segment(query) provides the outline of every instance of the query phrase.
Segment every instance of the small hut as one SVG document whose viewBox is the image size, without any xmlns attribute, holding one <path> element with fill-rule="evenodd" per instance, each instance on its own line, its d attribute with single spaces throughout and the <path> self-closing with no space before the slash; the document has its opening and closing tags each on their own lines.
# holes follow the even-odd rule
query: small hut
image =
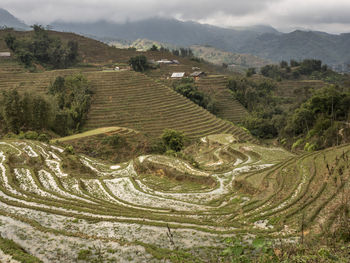
<svg viewBox="0 0 350 263">
<path fill-rule="evenodd" d="M 191 74 L 189 75 L 192 77 L 196 80 L 197 80 L 202 77 L 206 76 L 206 73 L 202 71 L 196 71 Z"/>
</svg>

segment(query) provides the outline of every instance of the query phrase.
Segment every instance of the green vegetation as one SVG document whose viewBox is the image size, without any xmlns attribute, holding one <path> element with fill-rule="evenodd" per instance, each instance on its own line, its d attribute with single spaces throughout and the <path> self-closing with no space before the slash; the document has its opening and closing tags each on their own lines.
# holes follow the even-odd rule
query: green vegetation
<svg viewBox="0 0 350 263">
<path fill-rule="evenodd" d="M 81 75 L 75 75 L 64 78 L 58 76 L 48 89 L 48 94 L 44 96 L 33 93 L 27 93 L 21 94 L 15 90 L 3 90 L 0 111 L 0 120 L 2 132 L 6 133 L 10 132 L 18 134 L 22 131 L 36 131 L 51 130 L 62 136 L 78 131 L 84 123 L 90 106 L 92 91 L 87 79 Z M 41 137 L 42 141 L 45 138 Z"/>
<path fill-rule="evenodd" d="M 241 77 L 236 77 L 229 80 L 227 87 L 232 91 L 234 96 L 243 106 L 247 108 L 250 113 L 243 121 L 244 126 L 249 129 L 252 134 L 261 138 L 272 138 L 278 135 L 277 126 L 278 125 L 277 121 L 282 112 L 278 105 L 279 99 L 273 96 L 273 91 L 277 88 L 273 81 L 267 80 L 256 81 Z"/>
<path fill-rule="evenodd" d="M 20 61 L 28 67 L 32 66 L 34 63 L 38 63 L 46 67 L 51 68 L 66 68 L 73 65 L 77 63 L 78 59 L 78 43 L 74 41 L 69 41 L 65 47 L 59 38 L 50 37 L 48 33 L 42 26 L 38 25 L 34 25 L 33 28 L 34 32 L 34 36 L 26 39 L 18 39 L 14 36 L 10 34 L 7 35 L 5 39 L 8 48 L 12 50 Z"/>
<path fill-rule="evenodd" d="M 251 113 L 243 121 L 243 125 L 254 135 L 264 139 L 273 138 L 278 138 L 286 146 L 295 149 L 304 149 L 307 151 L 322 149 L 343 143 L 348 142 L 349 138 L 349 126 L 348 128 L 349 116 L 350 95 L 348 89 L 341 86 L 324 84 L 323 88 L 319 88 L 313 89 L 307 86 L 309 82 L 305 82 L 305 86 L 294 90 L 292 98 L 285 98 L 281 92 L 281 87 L 270 79 L 264 78 L 258 79 L 242 77 L 235 77 L 230 79 L 227 87 L 232 91 L 234 96 Z M 292 60 L 292 65 L 297 65 L 305 72 L 313 72 L 314 75 L 316 69 L 322 69 L 321 62 L 312 60 L 305 60 L 300 64 Z M 286 62 L 281 62 L 281 68 L 289 67 Z M 268 66 L 264 69 L 272 69 L 278 66 Z M 292 106 L 286 107 L 287 104 Z M 294 144 L 297 140 L 298 144 Z"/>
<path fill-rule="evenodd" d="M 143 72 L 149 69 L 150 67 L 149 62 L 148 64 L 147 58 L 143 55 L 139 55 L 141 56 L 132 57 L 130 58 L 129 63 L 133 69 L 135 71 L 139 72 Z"/>
<path fill-rule="evenodd" d="M 65 78 L 61 77 L 57 77 L 56 79 L 49 88 L 49 94 L 53 96 L 58 108 L 54 120 L 53 130 L 57 133 L 63 136 L 73 132 L 79 131 L 87 119 L 87 114 L 90 108 L 92 93 L 91 87 L 87 79 L 83 75 L 79 74 L 73 76 L 69 76 Z"/>
<path fill-rule="evenodd" d="M 332 85 L 317 91 L 304 103 L 287 117 L 285 128 L 282 130 L 282 134 L 287 138 L 294 138 L 294 140 L 302 140 L 302 143 L 298 143 L 307 151 L 321 149 L 346 142 L 347 142 L 350 135 L 350 128 L 348 124 L 350 116 L 350 93 L 343 91 L 337 86 Z"/>
<path fill-rule="evenodd" d="M 184 145 L 184 136 L 182 133 L 175 130 L 167 129 L 165 129 L 161 137 L 164 147 L 165 145 L 166 150 L 171 150 L 177 152 L 181 151 Z"/>
<path fill-rule="evenodd" d="M 190 78 L 185 78 L 178 82 L 177 82 L 173 84 L 173 89 L 177 92 L 189 99 L 193 102 L 202 107 L 206 109 L 210 112 L 214 114 L 217 113 L 217 108 L 215 104 L 215 102 L 211 97 L 204 93 L 200 91 L 199 91 L 197 86 L 195 86 L 194 80 Z"/>
<path fill-rule="evenodd" d="M 32 130 L 45 130 L 49 129 L 52 119 L 52 113 L 50 104 L 47 99 L 39 95 L 35 95 L 26 93 L 24 95 L 20 95 L 16 90 L 12 90 L 8 91 L 3 91 L 2 97 L 2 101 L 0 109 L 0 115 L 3 115 L 0 119 L 1 124 L 1 118 L 3 123 L 2 128 L 3 132 L 12 132 L 18 134 L 21 130 L 25 131 Z"/>
<path fill-rule="evenodd" d="M 343 80 L 343 76 L 340 74 L 330 69 L 327 65 L 323 65 L 321 60 L 310 59 L 306 59 L 298 63 L 295 59 L 290 61 L 290 65 L 285 61 L 281 61 L 279 65 L 267 65 L 261 68 L 260 71 L 263 76 L 271 78 L 280 81 L 283 79 L 299 79 L 307 77 L 311 79 L 325 80 L 325 81 L 333 83 L 337 83 Z"/>
</svg>

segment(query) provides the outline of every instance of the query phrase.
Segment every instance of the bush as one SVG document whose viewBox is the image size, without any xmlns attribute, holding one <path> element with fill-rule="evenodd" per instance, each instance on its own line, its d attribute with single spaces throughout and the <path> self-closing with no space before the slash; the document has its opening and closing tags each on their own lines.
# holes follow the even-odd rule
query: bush
<svg viewBox="0 0 350 263">
<path fill-rule="evenodd" d="M 133 70 L 139 72 L 143 72 L 150 68 L 150 67 L 148 63 L 147 58 L 143 55 L 139 55 L 141 56 L 132 57 L 130 58 L 129 63 Z"/>
<path fill-rule="evenodd" d="M 24 135 L 25 139 L 32 140 L 37 140 L 38 137 L 38 133 L 34 131 L 27 131 Z"/>
<path fill-rule="evenodd" d="M 161 137 L 162 141 L 165 146 L 167 150 L 171 150 L 177 152 L 181 151 L 184 145 L 184 135 L 180 132 L 175 130 L 169 129 L 165 129 Z"/>
<path fill-rule="evenodd" d="M 40 134 L 37 139 L 38 140 L 42 142 L 44 142 L 48 143 L 50 141 L 50 137 L 46 134 Z"/>
<path fill-rule="evenodd" d="M 64 150 L 64 153 L 67 154 L 74 155 L 75 154 L 74 149 L 72 145 L 67 145 Z"/>
<path fill-rule="evenodd" d="M 193 102 L 202 107 L 206 109 L 210 112 L 214 114 L 216 114 L 218 110 L 216 104 L 216 102 L 209 96 L 198 90 L 198 87 L 195 86 L 193 80 L 191 79 L 183 79 L 178 85 L 174 84 L 173 88 L 176 92 L 184 96 L 189 99 Z"/>
<path fill-rule="evenodd" d="M 125 140 L 125 139 L 118 134 L 116 134 L 109 136 L 105 137 L 102 141 L 103 144 L 106 144 L 115 148 L 116 148 L 122 144 Z"/>
</svg>

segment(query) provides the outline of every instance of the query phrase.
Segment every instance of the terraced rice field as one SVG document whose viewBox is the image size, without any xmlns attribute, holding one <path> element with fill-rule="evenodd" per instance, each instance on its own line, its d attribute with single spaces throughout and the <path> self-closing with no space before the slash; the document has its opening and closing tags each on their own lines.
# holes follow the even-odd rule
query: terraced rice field
<svg viewBox="0 0 350 263">
<path fill-rule="evenodd" d="M 214 75 L 206 77 L 199 79 L 196 83 L 200 90 L 210 95 L 216 102 L 218 110 L 218 116 L 223 119 L 228 120 L 234 123 L 240 122 L 248 112 L 233 96 L 230 91 L 227 87 L 228 81 L 227 77 L 219 75 Z"/>
<path fill-rule="evenodd" d="M 0 74 L 0 90 L 4 90 L 16 88 L 20 92 L 25 92 L 34 91 L 43 94 L 47 94 L 47 89 L 50 83 L 54 81 L 56 77 L 61 76 L 65 76 L 79 73 L 82 71 L 78 69 L 71 69 L 67 70 L 58 70 L 48 71 L 41 73 L 27 73 L 19 72 L 14 69 L 12 73 Z"/>
<path fill-rule="evenodd" d="M 165 86 L 142 74 L 128 71 L 122 72 L 92 72 L 87 74 L 88 78 L 95 88 L 95 94 L 86 125 L 86 128 L 93 129 L 101 127 L 118 126 L 134 129 L 155 136 L 160 135 L 165 128 L 175 129 L 184 132 L 189 138 L 198 138 L 207 135 L 219 133 L 229 133 L 234 135 L 241 140 L 255 141 L 251 136 L 241 129 L 232 125 L 228 122 L 221 120 L 177 93 L 170 88 Z"/>
<path fill-rule="evenodd" d="M 61 148 L 37 142 L 8 140 L 0 142 L 0 229 L 3 238 L 11 239 L 20 245 L 28 252 L 44 262 L 76 262 L 84 256 L 86 262 L 165 262 L 170 262 L 185 249 L 188 260 L 194 257 L 203 262 L 217 254 L 215 247 L 223 247 L 222 238 L 241 234 L 248 240 L 259 234 L 274 239 L 281 238 L 286 242 L 295 242 L 300 236 L 300 223 L 303 215 L 306 233 L 322 234 L 325 229 L 331 229 L 336 221 L 337 212 L 341 203 L 343 191 L 349 190 L 349 145 L 299 156 L 295 156 L 279 148 L 270 148 L 249 144 L 237 143 L 231 134 L 205 136 L 199 142 L 187 149 L 200 164 L 200 168 L 195 168 L 185 161 L 171 157 L 154 155 L 141 156 L 129 162 L 118 164 L 108 164 L 80 155 L 67 155 Z M 173 235 L 170 241 L 168 227 Z"/>
<path fill-rule="evenodd" d="M 182 131 L 191 138 L 197 138 L 207 135 L 217 133 L 231 133 L 242 140 L 255 141 L 251 136 L 241 129 L 229 123 L 217 118 L 208 112 L 167 87 L 142 74 L 130 71 L 114 72 L 92 71 L 97 69 L 92 68 L 82 73 L 90 80 L 95 91 L 93 101 L 86 126 L 83 128 L 91 129 L 114 126 L 125 127 L 146 133 L 155 136 L 160 135 L 165 128 L 171 128 Z M 65 76 L 82 72 L 81 69 L 71 69 L 67 70 L 61 70 L 49 71 L 41 73 L 9 73 L 0 75 L 0 90 L 15 88 L 20 92 L 33 91 L 43 94 L 47 94 L 47 87 L 54 81 L 57 76 Z"/>
</svg>

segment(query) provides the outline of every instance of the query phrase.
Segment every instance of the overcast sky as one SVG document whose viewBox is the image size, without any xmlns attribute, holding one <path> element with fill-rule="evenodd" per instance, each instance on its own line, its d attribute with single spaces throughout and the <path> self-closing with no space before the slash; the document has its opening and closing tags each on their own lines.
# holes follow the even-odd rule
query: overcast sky
<svg viewBox="0 0 350 263">
<path fill-rule="evenodd" d="M 247 26 L 259 24 L 270 25 L 284 32 L 288 32 L 298 28 L 324 31 L 333 33 L 350 32 L 350 0 L 198 0 L 194 1 L 184 0 L 0 0 L 0 7 L 5 8 L 17 17 L 29 24 L 39 23 L 45 25 L 56 20 L 71 21 L 94 21 L 104 19 L 119 22 L 130 21 L 157 16 L 173 17 L 182 20 L 192 20 L 224 27 L 237 26 Z"/>
</svg>

